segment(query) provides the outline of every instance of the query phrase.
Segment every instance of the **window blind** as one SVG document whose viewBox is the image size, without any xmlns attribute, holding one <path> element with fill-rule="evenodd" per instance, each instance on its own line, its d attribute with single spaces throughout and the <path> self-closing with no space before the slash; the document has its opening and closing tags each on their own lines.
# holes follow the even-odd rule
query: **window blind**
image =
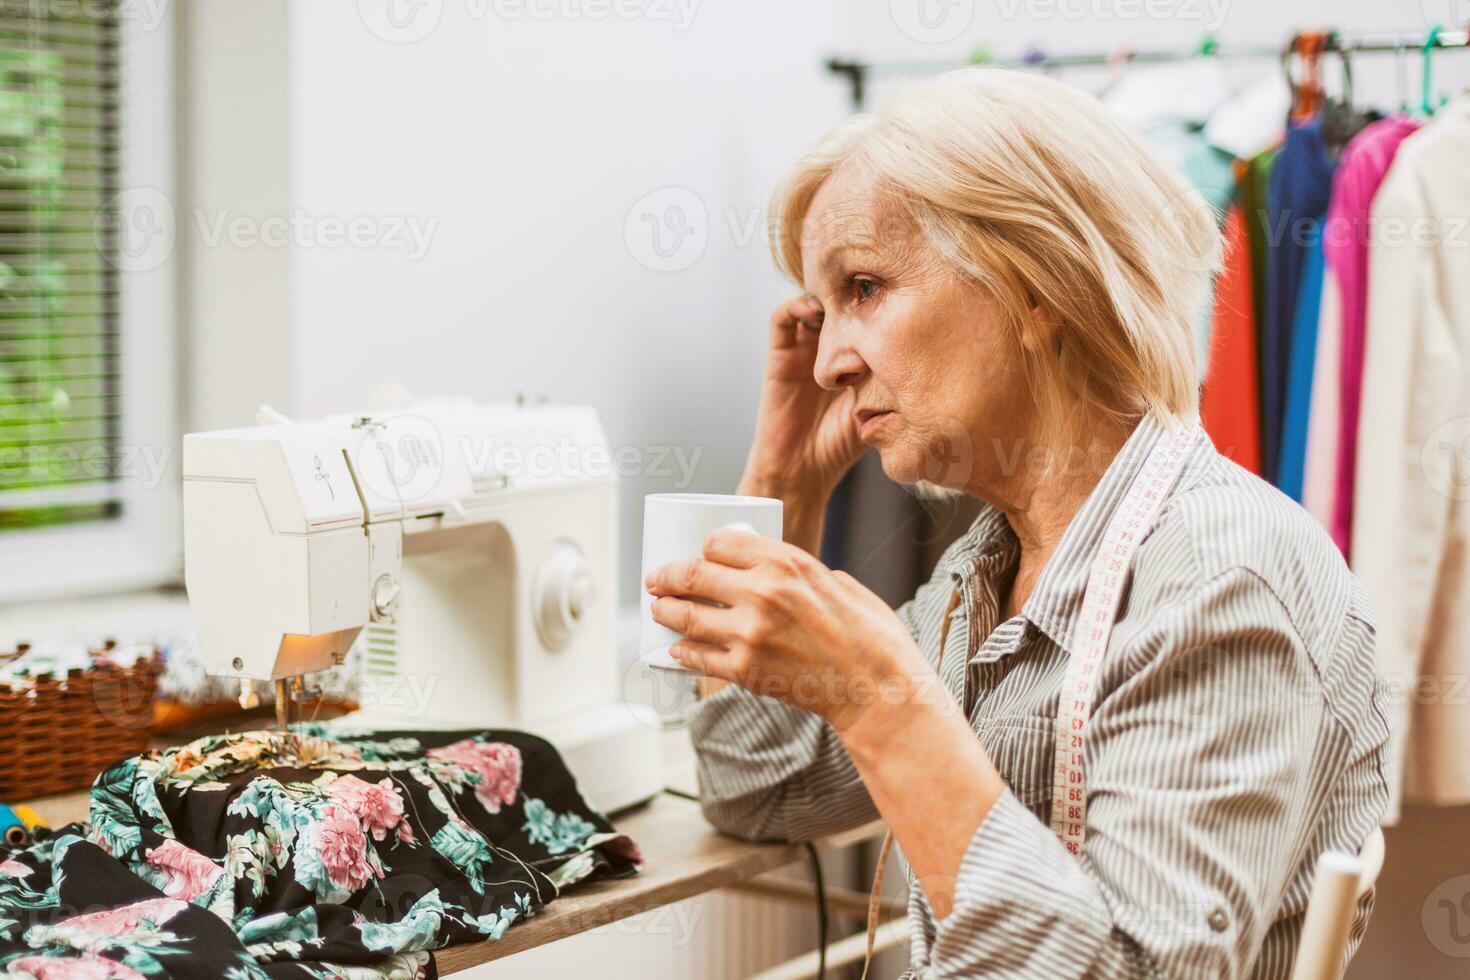
<svg viewBox="0 0 1470 980">
<path fill-rule="evenodd" d="M 110 206 L 118 192 L 118 3 L 99 1 L 0 0 L 0 532 L 108 519 L 121 514 L 119 471 L 122 463 L 118 277 L 114 262 L 120 229 Z"/>
</svg>

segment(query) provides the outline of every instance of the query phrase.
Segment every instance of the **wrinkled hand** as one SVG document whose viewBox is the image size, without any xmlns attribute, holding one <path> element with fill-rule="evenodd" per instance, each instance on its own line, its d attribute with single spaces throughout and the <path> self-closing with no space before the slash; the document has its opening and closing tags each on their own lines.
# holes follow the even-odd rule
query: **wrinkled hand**
<svg viewBox="0 0 1470 980">
<path fill-rule="evenodd" d="M 927 680 L 938 680 L 897 615 L 883 600 L 842 571 L 832 571 L 799 547 L 741 531 L 721 528 L 706 537 L 702 558 L 663 566 L 650 573 L 644 585 L 655 599 L 651 607 L 655 621 L 685 636 L 669 651 L 678 662 L 820 715 L 840 732 L 857 721 L 903 704 Z"/>
<path fill-rule="evenodd" d="M 761 390 L 756 428 L 743 479 L 752 487 L 806 491 L 823 500 L 864 452 L 854 412 L 855 392 L 849 387 L 838 392 L 821 388 L 814 375 L 824 311 L 818 301 L 804 294 L 783 302 L 772 314 L 764 379 Z"/>
</svg>

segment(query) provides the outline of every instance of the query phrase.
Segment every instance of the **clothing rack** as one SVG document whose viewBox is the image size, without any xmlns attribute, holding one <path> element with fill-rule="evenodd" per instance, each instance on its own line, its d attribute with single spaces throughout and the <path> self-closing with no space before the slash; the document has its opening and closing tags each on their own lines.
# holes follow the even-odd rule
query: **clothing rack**
<svg viewBox="0 0 1470 980">
<path fill-rule="evenodd" d="M 1309 35 L 1297 34 L 1283 44 L 1220 42 L 1211 37 L 1192 50 L 1134 50 L 1123 47 L 1110 52 L 1095 52 L 1048 54 L 1036 47 L 1015 58 L 977 57 L 968 63 L 940 61 L 875 63 L 849 59 L 831 58 L 826 64 L 830 73 L 846 78 L 849 83 L 854 111 L 862 111 L 868 83 L 877 74 L 930 74 L 971 65 L 981 65 L 1045 71 L 1055 69 L 1140 63 L 1164 63 L 1206 58 L 1241 60 L 1279 58 L 1284 62 L 1301 49 L 1301 41 Z M 1344 37 L 1334 32 L 1317 35 L 1322 41 L 1318 53 L 1335 53 L 1345 56 L 1361 53 L 1392 53 L 1402 56 L 1414 54 L 1431 49 L 1470 50 L 1470 30 L 1455 30 L 1424 33 Z"/>
</svg>

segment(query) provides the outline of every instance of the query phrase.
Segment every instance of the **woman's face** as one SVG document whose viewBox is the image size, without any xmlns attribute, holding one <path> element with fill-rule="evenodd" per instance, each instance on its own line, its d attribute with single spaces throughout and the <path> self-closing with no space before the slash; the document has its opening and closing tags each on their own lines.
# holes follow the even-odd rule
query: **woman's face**
<svg viewBox="0 0 1470 980">
<path fill-rule="evenodd" d="M 877 448 L 886 474 L 900 483 L 927 481 L 950 489 L 983 493 L 1014 473 L 1007 472 L 1023 458 L 1033 410 L 1017 339 L 1004 323 L 999 306 L 989 293 L 957 273 L 929 242 L 918 226 L 870 180 L 852 168 L 838 169 L 815 194 L 803 225 L 804 286 L 825 308 L 814 371 L 817 382 L 827 389 L 853 388 L 862 441 Z"/>
</svg>

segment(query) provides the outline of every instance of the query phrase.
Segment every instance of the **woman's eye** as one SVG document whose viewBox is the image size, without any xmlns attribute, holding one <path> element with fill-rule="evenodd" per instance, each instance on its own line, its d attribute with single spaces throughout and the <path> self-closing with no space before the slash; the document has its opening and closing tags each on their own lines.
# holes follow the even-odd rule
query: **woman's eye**
<svg viewBox="0 0 1470 980">
<path fill-rule="evenodd" d="M 877 293 L 878 284 L 875 280 L 863 277 L 853 277 L 852 282 L 852 291 L 860 303 L 870 299 Z"/>
</svg>

